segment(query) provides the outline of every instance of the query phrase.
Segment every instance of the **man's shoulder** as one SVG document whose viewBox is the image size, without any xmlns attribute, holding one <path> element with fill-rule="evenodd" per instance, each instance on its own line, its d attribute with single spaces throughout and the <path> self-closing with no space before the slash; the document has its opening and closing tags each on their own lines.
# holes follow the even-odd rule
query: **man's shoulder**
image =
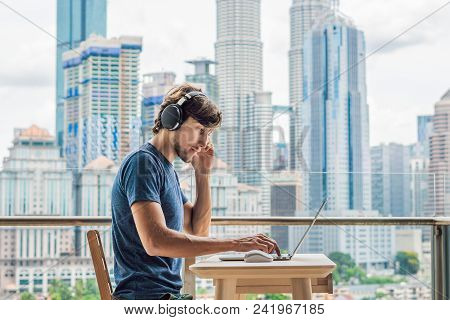
<svg viewBox="0 0 450 320">
<path fill-rule="evenodd" d="M 155 153 L 144 144 L 142 146 L 128 154 L 124 159 L 122 163 L 122 167 L 130 163 L 135 163 L 135 164 L 139 163 L 140 160 L 146 161 L 148 163 L 159 163 L 158 158 Z"/>
<path fill-rule="evenodd" d="M 153 175 L 157 174 L 158 176 L 164 175 L 164 167 L 161 162 L 157 155 L 150 149 L 144 145 L 127 155 L 123 161 L 119 170 L 122 176 L 127 176 L 133 172 L 137 174 L 144 175 L 150 174 Z"/>
</svg>

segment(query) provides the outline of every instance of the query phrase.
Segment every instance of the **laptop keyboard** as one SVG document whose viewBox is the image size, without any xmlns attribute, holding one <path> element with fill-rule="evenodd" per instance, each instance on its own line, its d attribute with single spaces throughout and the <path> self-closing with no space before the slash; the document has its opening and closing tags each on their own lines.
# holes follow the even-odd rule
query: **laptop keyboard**
<svg viewBox="0 0 450 320">
<path fill-rule="evenodd" d="M 285 254 L 282 254 L 281 257 L 276 254 L 272 254 L 272 256 L 274 259 L 275 260 L 287 260 L 289 259 L 289 255 Z"/>
</svg>

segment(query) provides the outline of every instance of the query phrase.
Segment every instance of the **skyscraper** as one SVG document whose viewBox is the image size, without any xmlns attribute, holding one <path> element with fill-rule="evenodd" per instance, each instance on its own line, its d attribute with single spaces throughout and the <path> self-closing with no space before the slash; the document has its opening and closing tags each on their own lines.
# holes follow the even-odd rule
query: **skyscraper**
<svg viewBox="0 0 450 320">
<path fill-rule="evenodd" d="M 240 182 L 261 188 L 262 214 L 269 214 L 270 206 L 270 178 L 268 174 L 272 169 L 272 134 L 273 129 L 271 93 L 263 91 L 262 48 L 260 25 L 261 0 L 217 0 L 217 41 L 215 45 L 217 67 L 216 72 L 219 89 L 219 106 L 224 115 L 222 125 L 218 132 L 218 144 L 217 153 L 230 167 L 238 177 Z"/>
<path fill-rule="evenodd" d="M 60 155 L 63 155 L 64 115 L 64 78 L 62 58 L 63 52 L 78 47 L 82 41 L 86 40 L 89 35 L 93 33 L 106 37 L 107 19 L 107 0 L 57 0 L 57 37 L 56 68 L 56 127 L 55 125 L 57 144 L 60 148 Z"/>
<path fill-rule="evenodd" d="M 142 92 L 143 98 L 141 111 L 142 127 L 142 131 L 141 135 L 144 140 L 140 142 L 146 142 L 153 136 L 152 129 L 155 123 L 155 120 L 160 109 L 160 106 L 167 92 L 175 86 L 175 82 L 176 74 L 172 72 L 156 72 L 144 74 L 143 79 Z"/>
<path fill-rule="evenodd" d="M 202 84 L 205 88 L 204 92 L 210 99 L 216 103 L 218 102 L 218 91 L 217 80 L 215 75 L 211 74 L 210 66 L 216 63 L 211 60 L 204 58 L 198 58 L 200 59 L 189 60 L 185 62 L 194 65 L 195 69 L 194 74 L 186 75 L 186 81 L 191 83 L 198 84 Z"/>
<path fill-rule="evenodd" d="M 224 116 L 218 137 L 217 153 L 234 171 L 242 170 L 242 153 L 245 135 L 243 134 L 246 109 L 255 92 L 261 92 L 263 88 L 262 53 L 261 29 L 260 24 L 261 5 L 260 0 L 216 0 L 217 14 L 217 40 L 215 44 L 216 75 L 219 88 L 219 95 L 218 104 Z"/>
<path fill-rule="evenodd" d="M 139 81 L 140 53 L 142 49 L 142 38 L 129 36 L 109 39 L 93 35 L 86 40 L 74 51 L 66 51 L 63 56 L 65 101 L 64 103 L 66 127 L 64 137 L 65 154 L 70 168 L 81 168 L 91 161 L 102 155 L 118 163 L 128 153 L 139 145 L 140 121 L 138 111 L 139 95 L 138 91 Z"/>
<path fill-rule="evenodd" d="M 378 211 L 385 216 L 410 216 L 411 212 L 411 184 L 410 163 L 410 150 L 409 146 L 405 146 L 397 143 L 391 143 L 387 145 L 383 144 L 371 148 L 371 158 L 372 202 L 372 209 Z"/>
<path fill-rule="evenodd" d="M 434 174 L 434 178 L 429 184 L 429 190 L 434 190 L 434 192 L 430 192 L 429 200 L 430 199 L 429 209 L 430 213 L 434 212 L 436 216 L 447 216 L 448 206 L 446 199 L 449 193 L 447 185 L 449 184 L 450 160 L 449 154 L 450 146 L 450 90 L 448 90 L 435 105 L 433 120 L 433 133 L 430 139 L 430 173 Z"/>
<path fill-rule="evenodd" d="M 363 32 L 357 29 L 351 20 L 336 10 L 332 10 L 313 27 L 304 43 L 303 92 L 305 99 L 301 111 L 301 122 L 303 127 L 309 129 L 303 131 L 304 139 L 302 151 L 307 172 L 305 179 L 306 200 L 311 208 L 317 208 L 325 196 L 329 197 L 328 210 L 362 209 L 371 210 L 370 160 L 368 107 L 366 100 L 365 62 L 361 60 L 365 55 L 365 44 Z"/>
<path fill-rule="evenodd" d="M 268 214 L 270 211 L 270 205 L 271 191 L 270 187 L 271 181 L 271 173 L 273 169 L 272 155 L 273 151 L 273 134 L 272 111 L 272 92 L 254 92 L 253 96 L 250 97 L 243 113 L 244 118 L 242 135 L 242 149 L 240 155 L 240 159 L 242 171 L 237 174 L 241 182 L 251 185 L 260 187 L 261 193 L 261 204 L 262 214 Z"/>
<path fill-rule="evenodd" d="M 293 0 L 290 10 L 290 38 L 289 61 L 289 104 L 293 106 L 294 112 L 290 120 L 290 169 L 301 170 L 301 165 L 298 160 L 298 155 L 300 146 L 301 134 L 300 109 L 303 98 L 303 65 L 304 61 L 303 54 L 303 45 L 307 34 L 315 22 L 331 8 L 331 0 Z"/>
<path fill-rule="evenodd" d="M 430 154 L 430 138 L 433 133 L 433 115 L 419 115 L 417 118 L 417 142 L 411 145 L 410 157 L 411 155 L 410 165 L 412 184 L 411 182 L 412 214 L 414 216 L 422 216 L 429 215 L 430 213 L 429 191 L 433 192 L 434 188 L 429 190 L 429 183 L 434 180 L 434 175 L 429 172 Z M 425 238 L 431 234 L 428 229 L 423 229 L 422 234 Z"/>
<path fill-rule="evenodd" d="M 429 151 L 430 153 L 429 146 L 429 139 L 433 132 L 433 116 L 431 115 L 419 115 L 417 118 L 417 139 L 419 146 L 419 150 L 418 150 L 424 157 L 429 158 Z"/>
</svg>

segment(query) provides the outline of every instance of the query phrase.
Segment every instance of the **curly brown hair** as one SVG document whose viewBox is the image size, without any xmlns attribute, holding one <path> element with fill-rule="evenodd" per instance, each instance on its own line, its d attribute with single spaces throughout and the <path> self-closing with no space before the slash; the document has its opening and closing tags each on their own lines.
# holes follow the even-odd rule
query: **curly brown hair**
<svg viewBox="0 0 450 320">
<path fill-rule="evenodd" d="M 205 96 L 196 96 L 183 104 L 182 108 L 183 112 L 183 118 L 182 116 L 183 123 L 190 116 L 207 128 L 217 128 L 220 126 L 222 119 L 222 114 L 217 105 Z M 161 121 L 161 113 L 168 105 L 177 103 L 179 99 L 189 92 L 196 91 L 202 91 L 200 88 L 190 83 L 184 83 L 171 89 L 165 96 L 160 108 L 160 110 L 153 126 L 152 131 L 154 135 L 158 134 L 162 128 Z"/>
</svg>

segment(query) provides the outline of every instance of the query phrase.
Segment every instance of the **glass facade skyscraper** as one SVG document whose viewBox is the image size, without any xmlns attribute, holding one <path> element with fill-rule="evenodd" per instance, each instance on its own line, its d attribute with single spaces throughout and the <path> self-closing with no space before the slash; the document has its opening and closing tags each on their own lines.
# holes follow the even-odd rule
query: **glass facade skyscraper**
<svg viewBox="0 0 450 320">
<path fill-rule="evenodd" d="M 364 33 L 357 29 L 350 19 L 336 10 L 332 10 L 313 27 L 304 43 L 304 60 L 303 95 L 305 99 L 301 110 L 304 140 L 302 151 L 307 173 L 305 179 L 306 198 L 311 208 L 317 208 L 325 196 L 329 197 L 328 210 L 344 210 L 348 209 L 371 210 L 371 200 L 369 129 L 369 117 L 366 99 L 365 50 Z"/>
<path fill-rule="evenodd" d="M 300 109 L 303 98 L 303 70 L 304 60 L 303 45 L 306 37 L 311 28 L 317 21 L 320 17 L 330 10 L 331 6 L 331 0 L 292 0 L 292 5 L 290 8 L 290 38 L 289 61 L 289 103 L 293 108 L 293 112 L 290 119 L 290 169 L 301 170 L 301 164 L 299 160 L 301 132 L 301 122 Z"/>
<path fill-rule="evenodd" d="M 56 77 L 56 122 L 55 127 L 57 144 L 60 148 L 60 155 L 64 155 L 62 151 L 64 130 L 64 82 L 62 56 L 65 51 L 76 48 L 93 33 L 106 37 L 107 21 L 107 0 L 57 0 L 57 28 Z"/>
</svg>

